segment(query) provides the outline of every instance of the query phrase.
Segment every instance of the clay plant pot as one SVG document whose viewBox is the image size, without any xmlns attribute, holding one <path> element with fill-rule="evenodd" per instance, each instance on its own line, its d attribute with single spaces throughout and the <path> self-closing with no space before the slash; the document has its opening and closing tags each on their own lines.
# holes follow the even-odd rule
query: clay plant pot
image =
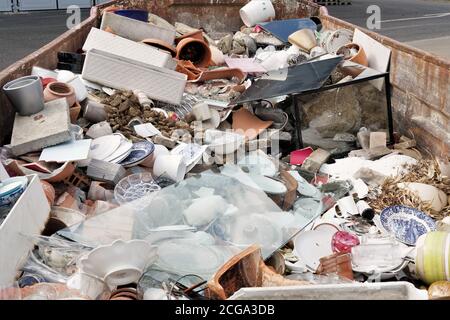
<svg viewBox="0 0 450 320">
<path fill-rule="evenodd" d="M 49 183 L 45 181 L 41 181 L 42 186 L 46 197 L 50 206 L 52 206 L 54 203 L 56 195 L 54 187 Z"/>
<path fill-rule="evenodd" d="M 157 39 L 145 39 L 140 42 L 154 47 L 155 47 L 162 50 L 167 51 L 173 56 L 171 57 L 176 57 L 177 53 L 176 48 L 174 47 L 170 44 L 164 41 Z"/>
<path fill-rule="evenodd" d="M 203 36 L 203 31 L 201 30 L 197 30 L 183 35 L 183 36 L 178 37 L 175 39 L 175 43 L 177 46 L 179 42 L 185 39 L 190 38 L 199 39 L 197 40 L 205 41 L 204 37 Z"/>
<path fill-rule="evenodd" d="M 208 45 L 205 41 L 193 38 L 187 38 L 180 41 L 177 46 L 177 53 L 176 58 L 180 60 L 186 60 L 190 61 L 197 67 L 204 68 L 208 67 L 211 63 L 212 54 L 210 49 Z"/>
<path fill-rule="evenodd" d="M 367 57 L 363 48 L 357 44 L 355 43 L 350 43 L 340 48 L 337 52 L 338 55 L 343 53 L 345 61 L 346 60 L 348 60 L 361 65 L 368 67 L 368 62 Z M 355 55 L 351 55 L 349 51 L 353 49 L 357 50 L 357 52 Z"/>
<path fill-rule="evenodd" d="M 81 106 L 78 102 L 74 102 L 76 103 L 69 109 L 70 113 L 70 117 L 72 125 L 73 124 L 75 124 L 81 111 Z"/>
<path fill-rule="evenodd" d="M 256 138 L 259 134 L 271 126 L 274 123 L 271 121 L 264 121 L 260 119 L 251 113 L 247 109 L 242 108 L 235 112 L 234 111 L 232 118 L 233 118 L 232 129 L 237 132 L 243 134 L 248 140 L 252 140 Z"/>
<path fill-rule="evenodd" d="M 70 108 L 72 106 L 76 103 L 76 95 L 74 89 L 69 85 L 65 83 L 61 82 L 53 82 L 49 84 L 48 84 L 44 91 L 44 98 L 45 102 L 47 102 L 62 98 L 66 98 L 66 99 Z"/>
</svg>

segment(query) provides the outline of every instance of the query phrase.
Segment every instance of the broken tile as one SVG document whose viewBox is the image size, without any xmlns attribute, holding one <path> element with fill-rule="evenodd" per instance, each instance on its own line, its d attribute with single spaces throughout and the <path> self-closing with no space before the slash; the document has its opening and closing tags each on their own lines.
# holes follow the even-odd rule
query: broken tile
<svg viewBox="0 0 450 320">
<path fill-rule="evenodd" d="M 90 139 L 85 139 L 83 140 L 75 140 L 63 143 L 55 146 L 44 148 L 40 156 L 39 161 L 53 162 L 62 163 L 70 161 L 78 161 L 88 159 L 89 152 L 92 140 Z"/>
</svg>

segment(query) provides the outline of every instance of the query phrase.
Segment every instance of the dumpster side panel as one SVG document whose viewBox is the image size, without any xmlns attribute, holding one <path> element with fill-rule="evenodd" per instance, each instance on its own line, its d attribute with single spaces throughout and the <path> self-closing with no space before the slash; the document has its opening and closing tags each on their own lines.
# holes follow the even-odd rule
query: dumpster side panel
<svg viewBox="0 0 450 320">
<path fill-rule="evenodd" d="M 392 100 L 396 130 L 414 137 L 422 148 L 434 155 L 447 157 L 450 152 L 450 135 L 449 131 L 450 123 L 450 61 L 445 60 L 426 52 L 409 46 L 383 36 L 358 27 L 363 31 L 392 50 L 391 67 Z M 353 30 L 356 26 L 328 15 L 322 14 L 321 18 L 324 28 L 332 30 L 343 28 Z"/>
<path fill-rule="evenodd" d="M 0 72 L 0 87 L 10 81 L 23 76 L 29 75 L 33 66 L 38 66 L 52 69 L 56 68 L 57 62 L 57 51 L 66 51 L 73 52 L 81 48 L 92 26 L 95 26 L 97 22 L 97 9 L 93 7 L 90 17 L 81 23 L 78 29 L 69 30 L 48 44 L 24 58 L 16 62 L 12 65 Z M 0 146 L 9 142 L 15 115 L 15 111 L 7 98 L 2 91 L 0 94 L 0 104 L 1 108 L 0 117 Z"/>
<path fill-rule="evenodd" d="M 164 18 L 170 22 L 181 22 L 195 28 L 202 28 L 209 32 L 221 33 L 239 30 L 243 24 L 240 18 L 239 11 L 241 7 L 248 3 L 248 0 L 163 0 L 157 1 L 135 0 L 129 0 L 127 1 L 118 1 L 125 6 L 137 8 L 144 8 L 155 14 Z M 278 19 L 287 19 L 318 15 L 318 6 L 310 5 L 307 1 L 285 0 L 273 0 Z"/>
</svg>

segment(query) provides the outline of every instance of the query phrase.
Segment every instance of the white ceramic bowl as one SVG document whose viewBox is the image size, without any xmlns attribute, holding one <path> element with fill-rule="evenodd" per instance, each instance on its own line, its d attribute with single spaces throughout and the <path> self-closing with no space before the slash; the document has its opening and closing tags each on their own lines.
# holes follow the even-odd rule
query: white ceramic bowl
<svg viewBox="0 0 450 320">
<path fill-rule="evenodd" d="M 157 247 L 151 245 L 147 242 L 143 240 L 131 240 L 129 241 L 117 240 L 109 245 L 100 246 L 93 250 L 79 261 L 81 272 L 88 274 L 103 280 L 110 286 L 118 286 L 137 282 L 147 267 L 155 262 L 157 258 Z"/>
</svg>

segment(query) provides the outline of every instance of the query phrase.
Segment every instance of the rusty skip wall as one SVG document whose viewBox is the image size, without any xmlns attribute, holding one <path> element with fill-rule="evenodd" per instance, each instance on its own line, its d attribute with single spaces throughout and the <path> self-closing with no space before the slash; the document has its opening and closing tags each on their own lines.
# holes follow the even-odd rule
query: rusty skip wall
<svg viewBox="0 0 450 320">
<path fill-rule="evenodd" d="M 434 155 L 443 157 L 450 156 L 450 61 L 443 59 L 424 51 L 417 49 L 362 28 L 358 28 L 392 50 L 390 73 L 392 88 L 392 100 L 395 126 L 396 130 L 415 138 L 422 149 Z M 333 30 L 343 28 L 353 30 L 356 26 L 323 13 L 320 17 L 325 28 Z"/>
<path fill-rule="evenodd" d="M 450 121 L 450 83 L 449 79 L 450 61 L 438 58 L 430 54 L 369 31 L 361 29 L 388 47 L 392 49 L 391 68 L 392 96 L 396 130 L 415 137 L 422 149 L 428 149 L 432 154 L 446 156 L 450 154 L 450 135 L 449 131 Z M 117 0 L 98 6 L 102 8 L 112 4 L 122 5 L 129 8 L 143 8 L 172 22 L 179 21 L 197 28 L 201 27 L 208 31 L 214 30 L 218 32 L 238 31 L 242 24 L 239 15 L 239 10 L 248 0 L 160 0 L 156 1 L 140 0 Z M 39 50 L 0 72 L 0 86 L 13 79 L 30 74 L 33 65 L 51 68 L 56 67 L 58 51 L 74 51 L 81 47 L 91 27 L 98 25 L 100 11 L 95 6 L 91 11 L 91 16 L 76 30 L 70 30 Z M 353 30 L 356 26 L 328 15 L 316 4 L 306 0 L 273 0 L 277 14 L 277 19 L 285 19 L 320 15 L 325 28 L 330 29 L 345 28 Z M 14 112 L 12 107 L 4 94 L 0 92 L 0 145 L 8 143 L 11 134 Z"/>
</svg>

